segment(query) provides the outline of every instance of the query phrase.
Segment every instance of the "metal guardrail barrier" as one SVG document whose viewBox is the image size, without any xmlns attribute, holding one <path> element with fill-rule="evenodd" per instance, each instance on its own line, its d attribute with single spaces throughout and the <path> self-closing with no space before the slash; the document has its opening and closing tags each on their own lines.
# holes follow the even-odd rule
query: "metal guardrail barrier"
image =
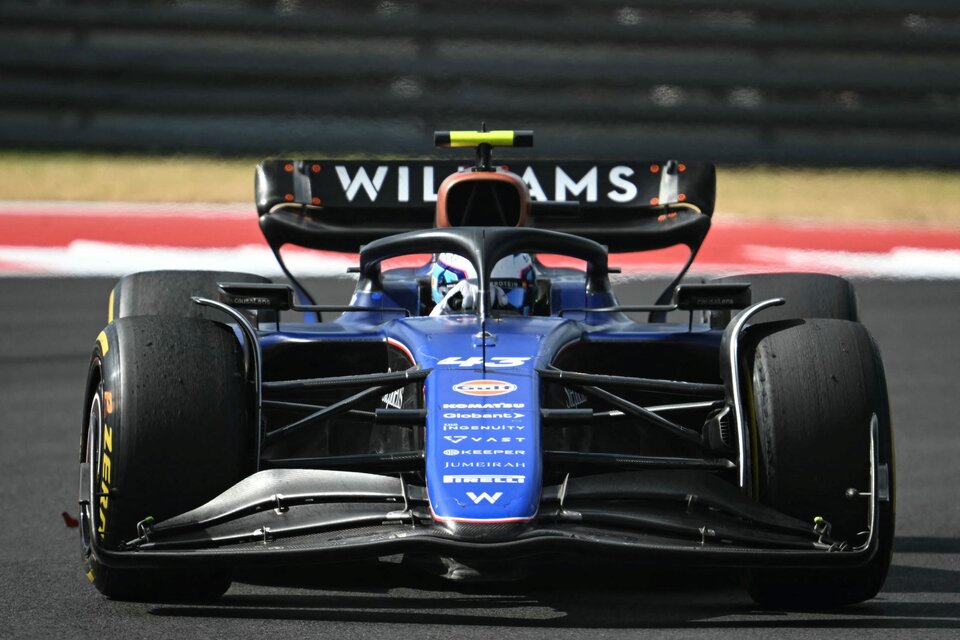
<svg viewBox="0 0 960 640">
<path fill-rule="evenodd" d="M 720 5 L 703 0 L 489 1 L 482 6 L 430 1 L 197 1 L 185 4 L 98 1 L 83 3 L 21 2 L 0 7 L 0 146 L 268 154 L 295 151 L 324 153 L 414 153 L 437 125 L 475 127 L 481 122 L 538 129 L 539 152 L 588 158 L 616 154 L 709 158 L 717 161 L 812 164 L 960 166 L 960 4 L 941 0 L 851 0 L 840 4 L 815 0 L 731 0 Z"/>
</svg>

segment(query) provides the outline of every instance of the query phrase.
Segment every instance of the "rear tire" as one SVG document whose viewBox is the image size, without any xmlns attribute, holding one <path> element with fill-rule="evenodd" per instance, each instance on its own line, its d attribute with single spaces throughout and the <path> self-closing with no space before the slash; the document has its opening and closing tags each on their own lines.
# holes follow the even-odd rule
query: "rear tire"
<svg viewBox="0 0 960 640">
<path fill-rule="evenodd" d="M 854 547 L 864 543 L 868 520 L 868 497 L 847 498 L 847 488 L 870 491 L 869 453 L 872 415 L 876 415 L 879 427 L 878 462 L 889 470 L 890 500 L 880 503 L 878 548 L 873 558 L 859 568 L 754 570 L 749 573 L 749 594 L 764 606 L 801 609 L 832 607 L 864 601 L 876 595 L 884 583 L 891 559 L 894 524 L 894 480 L 892 434 L 884 373 L 877 347 L 862 324 L 841 320 L 819 319 L 765 323 L 752 327 L 746 339 L 752 359 L 750 393 L 757 447 L 755 466 L 756 494 L 760 502 L 812 524 L 817 515 L 832 523 L 831 538 Z"/>
<path fill-rule="evenodd" d="M 229 586 L 232 578 L 228 570 L 192 571 L 108 567 L 98 561 L 91 542 L 111 551 L 138 536 L 137 523 L 150 516 L 158 522 L 205 503 L 255 471 L 249 392 L 245 381 L 243 354 L 234 333 L 224 325 L 192 318 L 143 316 L 118 319 L 107 327 L 97 341 L 90 368 L 84 430 L 83 470 L 89 474 L 88 503 L 81 503 L 81 531 L 88 578 L 107 597 L 122 600 L 195 600 L 219 597 Z"/>
<path fill-rule="evenodd" d="M 748 274 L 722 277 L 711 280 L 711 283 L 749 282 L 751 286 L 751 298 L 753 303 L 772 298 L 785 298 L 785 304 L 777 307 L 769 307 L 757 313 L 755 322 L 771 322 L 780 320 L 802 318 L 825 318 L 854 321 L 859 321 L 857 297 L 852 283 L 842 277 L 825 274 L 803 273 L 772 273 L 768 274 Z M 711 311 L 711 326 L 716 329 L 722 329 L 730 323 L 731 311 Z"/>
</svg>

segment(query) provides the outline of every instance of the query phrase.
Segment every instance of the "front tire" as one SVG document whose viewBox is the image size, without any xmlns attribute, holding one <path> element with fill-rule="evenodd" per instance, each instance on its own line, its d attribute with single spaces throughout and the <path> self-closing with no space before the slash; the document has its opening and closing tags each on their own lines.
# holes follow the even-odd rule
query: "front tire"
<svg viewBox="0 0 960 640">
<path fill-rule="evenodd" d="M 751 360 L 750 396 L 757 447 L 754 463 L 756 495 L 762 503 L 812 524 L 818 515 L 832 524 L 831 538 L 854 547 L 864 542 L 868 521 L 868 497 L 848 497 L 847 490 L 870 491 L 871 422 L 874 415 L 879 426 L 878 463 L 885 468 L 889 479 L 889 500 L 879 502 L 879 536 L 876 554 L 864 565 L 853 568 L 752 570 L 749 575 L 749 593 L 760 605 L 800 609 L 832 607 L 860 602 L 876 596 L 883 584 L 890 564 L 894 529 L 894 479 L 892 434 L 884 372 L 877 347 L 865 328 L 857 322 L 821 319 L 785 321 L 755 325 L 746 338 Z"/>
<path fill-rule="evenodd" d="M 231 575 L 224 571 L 183 571 L 109 567 L 98 561 L 93 545 L 112 550 L 137 537 L 137 523 L 150 516 L 158 522 L 205 503 L 255 471 L 249 392 L 245 381 L 242 350 L 232 331 L 224 325 L 191 318 L 139 316 L 119 319 L 107 327 L 97 341 L 90 367 L 87 401 L 81 487 L 87 487 L 81 503 L 81 531 L 88 578 L 107 597 L 123 600 L 194 600 L 218 597 L 230 586 Z"/>
<path fill-rule="evenodd" d="M 850 281 L 836 275 L 808 273 L 768 273 L 727 276 L 714 279 L 710 283 L 735 283 L 749 282 L 751 286 L 751 299 L 753 303 L 772 298 L 785 298 L 785 305 L 762 309 L 755 317 L 756 322 L 770 322 L 787 319 L 808 318 L 822 318 L 859 321 L 858 303 L 854 287 Z M 728 325 L 732 315 L 729 310 L 718 310 L 710 313 L 711 327 L 721 329 Z"/>
<path fill-rule="evenodd" d="M 163 315 L 198 318 L 221 322 L 224 318 L 222 312 L 196 304 L 190 299 L 193 295 L 217 300 L 219 295 L 218 282 L 272 283 L 270 279 L 257 275 L 238 272 L 161 270 L 134 273 L 122 277 L 113 288 L 109 299 L 108 322 L 129 316 L 152 315 Z M 275 322 L 278 316 L 275 310 L 245 311 L 251 322 Z"/>
</svg>

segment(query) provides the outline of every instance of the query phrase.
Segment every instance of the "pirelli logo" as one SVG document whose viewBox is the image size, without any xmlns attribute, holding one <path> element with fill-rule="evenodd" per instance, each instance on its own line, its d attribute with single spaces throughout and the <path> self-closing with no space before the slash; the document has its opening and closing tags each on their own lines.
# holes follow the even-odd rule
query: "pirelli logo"
<svg viewBox="0 0 960 640">
<path fill-rule="evenodd" d="M 480 474 L 476 475 L 443 475 L 443 483 L 448 484 L 525 484 L 525 476 L 521 475 L 491 475 Z"/>
</svg>

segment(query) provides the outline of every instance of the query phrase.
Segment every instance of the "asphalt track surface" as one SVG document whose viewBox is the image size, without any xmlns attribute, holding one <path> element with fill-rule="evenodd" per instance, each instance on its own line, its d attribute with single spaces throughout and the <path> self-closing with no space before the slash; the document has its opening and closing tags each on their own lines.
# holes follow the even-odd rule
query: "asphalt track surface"
<svg viewBox="0 0 960 640">
<path fill-rule="evenodd" d="M 377 573 L 325 568 L 299 570 L 292 587 L 273 584 L 270 574 L 247 574 L 217 603 L 202 605 L 135 604 L 105 600 L 87 582 L 80 564 L 78 531 L 66 527 L 60 512 L 76 514 L 77 459 L 83 383 L 91 344 L 105 321 L 107 296 L 112 279 L 0 279 L 0 558 L 0 637 L 270 638 L 274 637 L 351 638 L 449 637 L 456 638 L 708 637 L 712 638 L 849 636 L 864 637 L 958 637 L 960 630 L 960 435 L 955 408 L 960 388 L 960 282 L 865 281 L 858 283 L 863 321 L 879 340 L 886 364 L 896 436 L 898 477 L 898 518 L 894 564 L 883 593 L 871 602 L 833 612 L 765 611 L 755 607 L 733 577 L 702 572 L 681 574 L 636 570 L 612 583 L 577 572 L 547 582 L 463 587 L 386 569 Z M 341 279 L 318 281 L 325 302 L 343 301 L 351 284 Z M 652 298 L 653 283 L 640 282 L 620 287 L 622 301 L 646 302 Z"/>
</svg>

